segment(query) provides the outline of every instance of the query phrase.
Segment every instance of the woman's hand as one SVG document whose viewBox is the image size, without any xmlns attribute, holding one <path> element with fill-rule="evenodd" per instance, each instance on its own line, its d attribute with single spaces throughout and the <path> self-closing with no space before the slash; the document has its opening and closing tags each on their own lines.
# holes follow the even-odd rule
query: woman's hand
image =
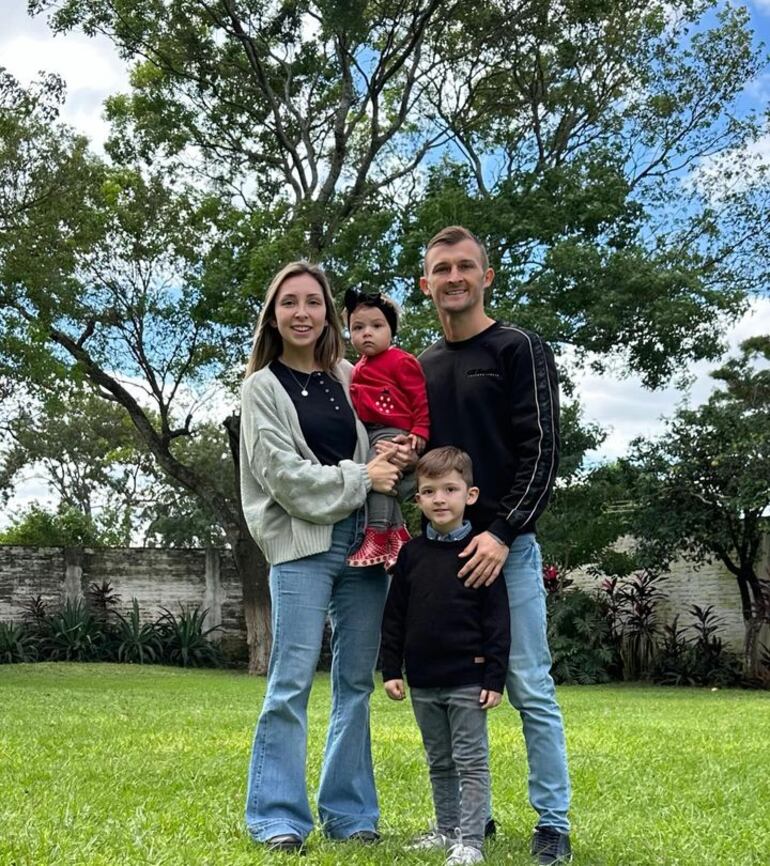
<svg viewBox="0 0 770 866">
<path fill-rule="evenodd" d="M 389 453 L 380 453 L 367 464 L 367 471 L 371 481 L 373 490 L 380 493 L 391 494 L 395 491 L 396 486 L 401 476 L 401 474 L 397 466 L 389 461 Z"/>
</svg>

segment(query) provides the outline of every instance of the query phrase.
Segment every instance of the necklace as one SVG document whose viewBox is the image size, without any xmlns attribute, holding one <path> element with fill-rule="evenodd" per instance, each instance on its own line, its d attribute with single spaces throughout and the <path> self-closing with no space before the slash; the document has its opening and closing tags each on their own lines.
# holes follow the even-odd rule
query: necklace
<svg viewBox="0 0 770 866">
<path fill-rule="evenodd" d="M 295 376 L 293 371 L 288 366 L 284 365 L 300 389 L 301 396 L 306 397 L 308 396 L 308 387 L 314 371 L 311 371 L 307 378 L 304 387 L 301 383 L 299 379 Z"/>
</svg>

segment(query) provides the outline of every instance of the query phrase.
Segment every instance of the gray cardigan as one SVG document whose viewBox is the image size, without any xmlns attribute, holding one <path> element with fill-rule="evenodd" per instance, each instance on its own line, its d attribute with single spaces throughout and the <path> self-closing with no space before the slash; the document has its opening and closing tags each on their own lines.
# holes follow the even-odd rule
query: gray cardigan
<svg viewBox="0 0 770 866">
<path fill-rule="evenodd" d="M 274 565 L 325 551 L 330 549 L 333 525 L 364 504 L 371 484 L 366 468 L 368 445 L 367 431 L 356 415 L 357 443 L 352 460 L 341 460 L 337 466 L 321 465 L 304 438 L 296 410 L 284 387 L 267 366 L 244 380 L 241 391 L 240 478 L 243 511 L 249 530 L 270 564 Z M 342 384 L 349 401 L 349 387 L 352 365 L 344 360 L 332 371 Z"/>
</svg>

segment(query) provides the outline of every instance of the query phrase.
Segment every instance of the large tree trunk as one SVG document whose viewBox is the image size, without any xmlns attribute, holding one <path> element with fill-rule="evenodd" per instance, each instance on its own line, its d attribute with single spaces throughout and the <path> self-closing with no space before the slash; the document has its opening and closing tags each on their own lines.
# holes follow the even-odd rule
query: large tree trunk
<svg viewBox="0 0 770 866">
<path fill-rule="evenodd" d="M 745 631 L 744 652 L 744 659 L 745 671 L 749 677 L 756 677 L 759 672 L 759 636 L 763 626 L 767 621 L 770 613 L 767 609 L 766 601 L 761 582 L 752 566 L 742 565 L 740 571 L 736 576 L 740 590 Z"/>
<path fill-rule="evenodd" d="M 267 672 L 272 639 L 271 628 L 271 612 L 268 576 L 268 565 L 246 526 L 242 508 L 239 470 L 240 460 L 239 444 L 240 426 L 240 415 L 228 416 L 224 423 L 228 436 L 232 457 L 235 467 L 235 485 L 240 519 L 238 527 L 228 537 L 237 569 L 241 578 L 245 621 L 249 654 L 249 673 L 263 675 Z"/>
</svg>

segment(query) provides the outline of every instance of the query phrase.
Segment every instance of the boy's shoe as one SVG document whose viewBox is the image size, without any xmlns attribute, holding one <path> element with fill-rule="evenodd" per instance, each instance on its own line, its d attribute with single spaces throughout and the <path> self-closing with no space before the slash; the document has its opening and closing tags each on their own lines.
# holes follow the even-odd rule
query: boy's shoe
<svg viewBox="0 0 770 866">
<path fill-rule="evenodd" d="M 552 866 L 556 864 L 569 863 L 572 859 L 572 855 L 569 834 L 562 832 L 555 828 L 545 826 L 536 828 L 533 835 L 531 847 L 531 855 L 537 859 L 538 866 Z"/>
<path fill-rule="evenodd" d="M 372 830 L 359 830 L 347 837 L 346 841 L 354 841 L 366 845 L 370 845 L 377 844 L 381 838 L 379 832 Z"/>
<path fill-rule="evenodd" d="M 385 567 L 386 571 L 390 571 L 395 565 L 400 550 L 407 542 L 411 540 L 411 536 L 406 527 L 404 525 L 390 529 L 388 535 L 387 550 L 387 557 L 385 561 Z"/>
<path fill-rule="evenodd" d="M 457 842 L 449 849 L 448 856 L 445 862 L 445 866 L 470 866 L 484 861 L 484 856 L 480 849 Z"/>
<path fill-rule="evenodd" d="M 420 835 L 405 846 L 407 850 L 418 851 L 447 850 L 453 845 L 455 840 L 433 828 L 429 831 Z"/>
<path fill-rule="evenodd" d="M 346 560 L 348 566 L 355 567 L 366 567 L 385 563 L 388 556 L 388 547 L 389 531 L 366 527 L 364 538 L 360 548 Z"/>
</svg>

